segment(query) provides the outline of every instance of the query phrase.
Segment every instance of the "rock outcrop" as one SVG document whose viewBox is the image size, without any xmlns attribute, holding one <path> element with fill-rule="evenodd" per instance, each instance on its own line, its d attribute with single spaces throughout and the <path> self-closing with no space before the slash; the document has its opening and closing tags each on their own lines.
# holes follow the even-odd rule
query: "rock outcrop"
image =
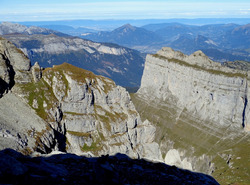
<svg viewBox="0 0 250 185">
<path fill-rule="evenodd" d="M 180 52 L 176 52 L 169 48 L 164 48 L 154 55 L 148 55 L 140 89 L 137 94 L 151 94 L 160 99 L 166 100 L 171 96 L 175 99 L 179 109 L 185 109 L 204 120 L 216 122 L 218 126 L 226 126 L 231 125 L 232 129 L 244 127 L 247 131 L 250 129 L 248 121 L 250 118 L 250 107 L 247 103 L 250 92 L 248 92 L 248 86 L 250 82 L 248 79 L 248 73 L 244 71 L 240 71 L 225 67 L 218 63 L 212 61 L 199 50 L 188 57 Z"/>
<path fill-rule="evenodd" d="M 124 153 L 133 158 L 140 158 L 144 157 L 153 160 L 162 160 L 161 153 L 158 144 L 154 142 L 155 133 L 156 129 L 150 122 L 146 121 L 142 122 L 140 117 L 131 101 L 128 93 L 124 88 L 115 85 L 113 81 L 107 78 L 95 75 L 91 72 L 81 69 L 66 63 L 46 69 L 42 71 L 38 63 L 30 68 L 30 62 L 21 51 L 15 48 L 13 44 L 5 40 L 1 40 L 2 46 L 1 53 L 5 60 L 2 60 L 2 66 L 9 66 L 13 71 L 11 92 L 4 95 L 0 100 L 1 104 L 1 138 L 4 142 L 1 143 L 1 149 L 9 147 L 19 151 L 32 152 L 37 151 L 41 153 L 48 153 L 54 150 L 65 151 L 78 154 L 84 154 L 94 156 L 98 156 L 106 154 L 114 154 L 118 152 Z M 7 72 L 1 78 L 7 85 L 9 77 L 6 68 L 2 67 L 3 71 Z M 9 146 L 5 143 L 11 143 Z"/>
<path fill-rule="evenodd" d="M 23 52 L 15 47 L 12 43 L 0 37 L 0 54 L 1 58 L 0 63 L 0 107 L 0 138 L 1 142 L 0 147 L 1 149 L 6 148 L 12 148 L 18 151 L 25 153 L 29 153 L 39 149 L 40 147 L 42 151 L 50 151 L 50 148 L 54 148 L 56 144 L 55 140 L 56 138 L 54 131 L 47 122 L 37 115 L 37 112 L 32 109 L 27 103 L 25 103 L 22 96 L 16 87 L 21 86 L 26 86 L 29 88 L 31 84 L 36 82 L 40 75 L 35 75 L 34 70 L 39 72 L 37 64 L 31 68 L 30 60 L 25 56 Z"/>
<path fill-rule="evenodd" d="M 157 126 L 156 139 L 160 146 L 166 163 L 193 170 L 208 173 L 220 178 L 222 183 L 244 181 L 248 173 L 244 174 L 241 180 L 236 180 L 235 176 L 241 172 L 236 170 L 237 167 L 242 170 L 246 167 L 244 165 L 246 146 L 249 145 L 250 115 L 250 106 L 248 102 L 250 95 L 248 88 L 250 82 L 248 72 L 229 68 L 212 61 L 200 51 L 195 52 L 189 56 L 183 54 L 170 48 L 163 48 L 156 54 L 147 56 L 140 89 L 133 97 L 133 101 L 138 111 L 143 119 L 148 119 Z M 234 162 L 230 168 L 227 164 L 228 160 L 226 156 L 231 156 Z M 228 176 L 229 181 L 223 180 L 224 176 Z M 222 170 L 227 168 L 226 172 Z M 246 168 L 249 169 L 249 164 Z"/>
<path fill-rule="evenodd" d="M 37 61 L 32 67 L 31 70 L 34 81 L 35 82 L 39 82 L 42 76 L 42 71 L 40 66 Z"/>
<path fill-rule="evenodd" d="M 15 82 L 22 83 L 26 83 L 32 81 L 29 77 L 28 72 L 30 69 L 30 62 L 26 56 L 24 55 L 22 51 L 16 48 L 13 44 L 6 40 L 2 38 L 0 38 L 0 97 L 3 96 L 1 95 L 11 89 Z"/>
<path fill-rule="evenodd" d="M 42 110 L 57 122 L 64 125 L 66 132 L 67 143 L 66 150 L 78 154 L 90 152 L 94 155 L 113 154 L 120 152 L 124 153 L 132 157 L 141 157 L 146 156 L 153 159 L 161 159 L 161 155 L 157 145 L 154 141 L 155 127 L 146 121 L 142 122 L 139 115 L 136 111 L 128 93 L 124 88 L 115 85 L 114 82 L 101 76 L 97 76 L 90 72 L 73 66 L 65 63 L 61 65 L 43 70 L 43 77 L 41 81 L 42 86 L 37 89 L 47 86 L 50 88 L 48 92 L 55 97 L 47 95 L 34 97 L 32 101 L 43 102 L 38 107 Z M 55 110 L 55 112 L 51 112 L 51 108 Z M 27 98 L 30 99 L 30 93 Z M 52 99 L 55 103 L 51 102 Z"/>
</svg>

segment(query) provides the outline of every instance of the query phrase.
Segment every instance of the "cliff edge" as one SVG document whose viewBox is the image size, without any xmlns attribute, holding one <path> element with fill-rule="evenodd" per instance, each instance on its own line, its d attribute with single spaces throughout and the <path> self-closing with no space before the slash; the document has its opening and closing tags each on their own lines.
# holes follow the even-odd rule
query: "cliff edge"
<svg viewBox="0 0 250 185">
<path fill-rule="evenodd" d="M 219 63 L 214 62 L 200 51 L 198 51 L 188 56 L 178 51 L 175 51 L 170 48 L 163 48 L 155 54 L 147 55 L 146 61 L 140 88 L 136 94 L 132 95 L 132 98 L 137 110 L 143 119 L 147 119 L 157 126 L 156 136 L 156 140 L 159 144 L 166 163 L 191 170 L 212 174 L 221 184 L 246 182 L 249 175 L 250 166 L 247 148 L 250 141 L 249 133 L 250 127 L 250 106 L 248 101 L 250 97 L 250 93 L 248 89 L 250 83 L 249 76 L 249 72 L 233 69 L 223 66 Z"/>
</svg>

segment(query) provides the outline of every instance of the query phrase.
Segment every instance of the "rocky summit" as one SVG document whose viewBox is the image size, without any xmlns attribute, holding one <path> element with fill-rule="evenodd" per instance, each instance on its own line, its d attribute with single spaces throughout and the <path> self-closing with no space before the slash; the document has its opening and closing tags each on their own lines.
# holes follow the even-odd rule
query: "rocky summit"
<svg viewBox="0 0 250 185">
<path fill-rule="evenodd" d="M 250 97 L 250 93 L 248 89 L 250 82 L 248 72 L 240 70 L 229 68 L 211 60 L 200 50 L 188 56 L 178 51 L 168 48 L 163 48 L 155 54 L 147 55 L 144 71 L 140 88 L 133 98 L 136 108 L 142 117 L 142 119 L 147 119 L 156 125 L 156 140 L 159 144 L 165 161 L 168 164 L 175 165 L 183 168 L 206 173 L 211 174 L 222 184 L 229 184 L 234 183 L 239 184 L 249 183 L 249 178 L 250 166 L 248 153 L 250 138 L 250 106 L 248 101 Z"/>
</svg>

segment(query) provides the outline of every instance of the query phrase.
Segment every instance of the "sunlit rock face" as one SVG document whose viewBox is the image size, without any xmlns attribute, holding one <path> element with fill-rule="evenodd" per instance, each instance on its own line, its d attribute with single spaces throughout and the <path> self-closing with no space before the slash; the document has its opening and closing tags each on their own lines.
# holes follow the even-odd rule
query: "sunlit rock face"
<svg viewBox="0 0 250 185">
<path fill-rule="evenodd" d="M 10 42 L 4 39 L 0 39 L 0 54 L 1 58 L 0 63 L 1 80 L 0 117 L 0 149 L 11 148 L 24 153 L 30 153 L 34 152 L 45 153 L 49 153 L 53 151 L 60 151 L 74 153 L 81 155 L 99 156 L 109 154 L 123 153 L 133 158 L 146 158 L 152 160 L 163 161 L 158 143 L 154 142 L 156 128 L 148 121 L 142 121 L 131 100 L 129 93 L 122 87 L 118 86 L 111 80 L 102 76 L 98 76 L 89 71 L 74 66 L 70 64 L 66 63 L 48 68 L 42 70 L 38 63 L 31 67 L 30 62 L 26 56 Z"/>
<path fill-rule="evenodd" d="M 160 99 L 165 100 L 171 96 L 175 98 L 178 108 L 182 109 L 186 109 L 190 112 L 198 116 L 203 120 L 215 121 L 217 126 L 227 126 L 228 124 L 235 123 L 231 127 L 241 128 L 242 126 L 246 129 L 248 129 L 248 120 L 250 119 L 249 108 L 250 107 L 247 103 L 249 94 L 248 89 L 248 77 L 246 72 L 233 70 L 229 68 L 223 67 L 218 63 L 212 61 L 200 51 L 198 51 L 189 56 L 187 56 L 179 52 L 174 51 L 169 48 L 164 48 L 155 55 L 148 55 L 142 80 L 142 84 L 138 94 L 153 94 L 152 98 L 156 97 Z"/>
<path fill-rule="evenodd" d="M 46 69 L 43 73 L 43 77 L 44 83 L 48 84 L 51 88 L 52 92 L 55 96 L 55 101 L 58 102 L 61 116 L 57 120 L 66 128 L 66 137 L 67 141 L 66 150 L 77 154 L 90 153 L 92 155 L 99 156 L 105 154 L 114 154 L 118 152 L 122 152 L 134 158 L 141 157 L 146 157 L 150 159 L 158 160 L 162 159 L 158 144 L 154 143 L 155 127 L 148 121 L 142 122 L 140 117 L 135 109 L 128 93 L 124 88 L 115 85 L 113 81 L 101 76 L 97 76 L 90 72 L 65 63 L 61 65 Z M 50 110 L 44 108 L 50 115 Z"/>
<path fill-rule="evenodd" d="M 238 180 L 234 180 L 235 176 L 222 171 L 229 168 L 230 173 L 238 174 L 235 169 L 239 164 L 241 169 L 245 168 L 244 163 L 247 159 L 245 146 L 249 145 L 250 106 L 248 102 L 250 95 L 248 88 L 249 84 L 249 75 L 247 71 L 242 71 L 233 69 L 223 66 L 219 63 L 214 62 L 200 51 L 195 52 L 189 56 L 183 54 L 170 48 L 163 48 L 154 55 L 147 55 L 145 66 L 140 89 L 132 98 L 137 110 L 143 119 L 147 119 L 156 125 L 157 129 L 156 134 L 156 139 L 160 146 L 166 163 L 188 169 L 213 174 L 223 179 L 222 173 L 233 181 L 238 183 Z M 249 174 L 245 174 L 243 179 Z M 233 163 L 236 165 L 232 168 Z"/>
</svg>

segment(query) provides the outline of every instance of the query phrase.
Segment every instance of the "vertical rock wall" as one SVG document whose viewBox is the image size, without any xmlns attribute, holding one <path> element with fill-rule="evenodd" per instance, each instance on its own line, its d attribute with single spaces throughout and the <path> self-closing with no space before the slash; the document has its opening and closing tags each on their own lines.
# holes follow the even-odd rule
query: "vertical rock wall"
<svg viewBox="0 0 250 185">
<path fill-rule="evenodd" d="M 160 145 L 161 150 L 166 163 L 184 168 L 211 174 L 219 178 L 222 183 L 245 181 L 249 170 L 249 166 L 244 162 L 248 160 L 247 154 L 247 147 L 250 141 L 249 132 L 250 105 L 248 101 L 250 94 L 248 87 L 250 82 L 248 72 L 227 68 L 218 63 L 212 61 L 200 51 L 198 51 L 189 56 L 183 54 L 170 48 L 164 48 L 153 55 L 147 55 L 145 66 L 140 88 L 136 94 L 132 96 L 133 101 L 143 120 L 147 119 L 156 125 L 156 140 Z"/>
</svg>

